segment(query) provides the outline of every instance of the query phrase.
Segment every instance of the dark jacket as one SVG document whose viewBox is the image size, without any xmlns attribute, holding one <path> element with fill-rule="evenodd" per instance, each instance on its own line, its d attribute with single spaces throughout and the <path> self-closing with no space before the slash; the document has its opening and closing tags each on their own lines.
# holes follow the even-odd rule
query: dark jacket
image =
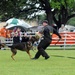
<svg viewBox="0 0 75 75">
<path fill-rule="evenodd" d="M 22 37 L 22 41 L 20 42 L 28 42 L 29 41 L 29 37 Z"/>
<path fill-rule="evenodd" d="M 13 37 L 13 44 L 21 43 L 20 42 L 20 37 L 18 35 L 17 37 Z"/>
<path fill-rule="evenodd" d="M 57 30 L 51 26 L 48 25 L 44 27 L 43 32 L 43 38 L 45 39 L 52 40 L 52 34 L 56 34 L 60 39 L 61 37 Z"/>
</svg>

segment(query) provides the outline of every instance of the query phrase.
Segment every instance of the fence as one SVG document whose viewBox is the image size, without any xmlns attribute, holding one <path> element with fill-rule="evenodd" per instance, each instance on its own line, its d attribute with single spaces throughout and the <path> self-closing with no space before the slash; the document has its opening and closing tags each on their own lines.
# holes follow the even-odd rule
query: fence
<svg viewBox="0 0 75 75">
<path fill-rule="evenodd" d="M 0 43 L 4 43 L 8 46 L 11 46 L 13 43 L 13 38 L 5 38 L 2 40 L 0 40 Z M 35 32 L 28 32 L 26 33 L 28 37 L 29 36 L 32 35 L 30 36 L 35 36 Z M 21 33 L 20 37 L 22 37 L 24 34 L 25 33 Z M 14 34 L 15 33 L 11 33 L 12 37 Z M 2 36 L 2 38 L 3 38 L 3 37 Z"/>
<path fill-rule="evenodd" d="M 59 34 L 63 37 L 62 38 L 59 42 L 57 42 L 59 38 L 58 37 L 57 35 L 53 34 L 52 39 L 51 46 L 56 47 L 54 46 L 55 44 L 56 43 L 57 43 L 56 46 L 63 46 L 64 50 L 65 49 L 68 47 L 66 46 L 70 47 L 68 46 L 73 47 L 71 46 L 75 47 L 72 45 L 75 45 L 75 32 L 64 32 Z M 8 38 L 10 39 L 6 39 L 5 42 L 8 46 L 11 46 L 13 43 L 13 38 Z M 34 36 L 36 34 L 32 33 L 28 33 L 28 35 L 33 35 Z"/>
<path fill-rule="evenodd" d="M 57 37 L 54 33 L 53 36 L 51 37 L 53 37 L 51 45 L 52 45 L 52 46 L 56 44 L 54 43 L 58 43 L 56 45 L 58 46 L 62 46 L 62 44 L 65 50 L 67 45 L 69 48 L 69 46 L 72 47 L 72 46 L 75 47 L 72 45 L 75 45 L 75 32 L 64 32 L 59 34 L 63 37 L 62 38 L 59 42 L 56 41 L 59 39 L 58 36 Z"/>
</svg>

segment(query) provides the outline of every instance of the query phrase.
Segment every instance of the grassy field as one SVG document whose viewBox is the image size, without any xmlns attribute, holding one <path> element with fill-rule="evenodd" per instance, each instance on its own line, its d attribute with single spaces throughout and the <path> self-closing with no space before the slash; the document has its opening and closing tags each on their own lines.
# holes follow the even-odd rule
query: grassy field
<svg viewBox="0 0 75 75">
<path fill-rule="evenodd" d="M 0 74 L 3 75 L 75 75 L 75 50 L 46 50 L 46 52 L 50 55 L 50 59 L 46 60 L 42 57 L 41 57 L 37 60 L 31 60 L 28 55 L 24 52 L 18 51 L 17 55 L 15 57 L 16 61 L 13 61 L 10 56 L 11 56 L 11 51 L 9 50 L 0 50 Z M 35 52 L 31 51 L 32 58 L 33 57 L 34 57 L 36 50 Z"/>
</svg>

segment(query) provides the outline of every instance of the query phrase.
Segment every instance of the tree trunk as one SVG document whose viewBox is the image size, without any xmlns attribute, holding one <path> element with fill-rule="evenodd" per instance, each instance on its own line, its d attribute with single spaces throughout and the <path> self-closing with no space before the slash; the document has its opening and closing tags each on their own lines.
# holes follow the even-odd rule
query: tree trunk
<svg viewBox="0 0 75 75">
<path fill-rule="evenodd" d="M 46 11 L 47 18 L 49 25 L 52 25 L 53 20 L 52 13 L 50 10 L 48 12 Z"/>
<path fill-rule="evenodd" d="M 50 0 L 38 0 L 41 2 L 41 6 L 42 6 L 46 13 L 46 18 L 48 21 L 49 25 L 52 25 L 52 20 L 53 20 L 52 16 L 51 7 L 49 1 Z"/>
</svg>

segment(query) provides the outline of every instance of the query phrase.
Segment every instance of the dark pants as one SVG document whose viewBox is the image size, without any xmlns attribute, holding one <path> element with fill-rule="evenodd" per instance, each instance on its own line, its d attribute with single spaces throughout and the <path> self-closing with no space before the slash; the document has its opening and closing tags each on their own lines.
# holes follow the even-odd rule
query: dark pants
<svg viewBox="0 0 75 75">
<path fill-rule="evenodd" d="M 50 45 L 51 41 L 52 40 L 45 39 L 41 40 L 41 41 L 38 46 L 37 49 L 38 47 L 38 51 L 35 56 L 35 57 L 37 60 L 40 56 L 41 55 L 46 58 L 47 57 L 49 57 L 47 53 L 45 51 L 46 48 Z"/>
</svg>

